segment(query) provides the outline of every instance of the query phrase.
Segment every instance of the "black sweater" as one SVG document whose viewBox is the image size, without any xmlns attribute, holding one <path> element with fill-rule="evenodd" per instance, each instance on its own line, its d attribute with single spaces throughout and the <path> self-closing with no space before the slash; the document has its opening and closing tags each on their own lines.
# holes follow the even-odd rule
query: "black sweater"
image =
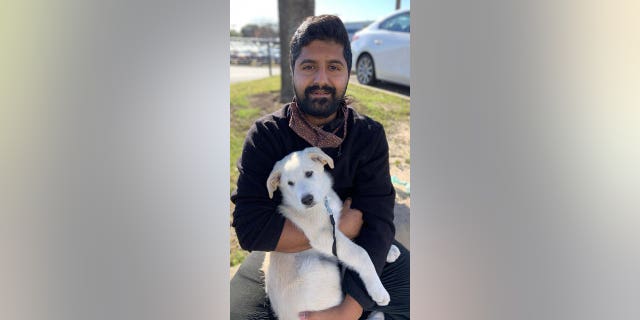
<svg viewBox="0 0 640 320">
<path fill-rule="evenodd" d="M 365 249 L 369 254 L 380 276 L 395 232 L 393 223 L 395 192 L 390 180 L 388 146 L 384 130 L 381 124 L 349 108 L 347 122 L 347 135 L 339 148 L 322 148 L 334 161 L 334 170 L 328 169 L 334 180 L 334 189 L 343 201 L 347 196 L 352 198 L 352 208 L 362 210 L 364 222 L 359 235 L 354 241 Z M 279 191 L 275 192 L 273 199 L 269 199 L 266 185 L 266 181 L 275 163 L 293 151 L 297 151 L 311 146 L 288 126 L 290 115 L 289 106 L 286 105 L 281 109 L 256 121 L 247 134 L 242 153 L 237 165 L 240 173 L 236 191 L 231 195 L 231 200 L 235 205 L 233 216 L 233 224 L 241 247 L 246 250 L 271 251 L 275 249 L 286 219 L 276 210 L 282 199 Z M 344 290 L 355 299 L 366 309 L 375 306 L 356 272 L 349 270 L 345 275 L 342 285 Z"/>
</svg>

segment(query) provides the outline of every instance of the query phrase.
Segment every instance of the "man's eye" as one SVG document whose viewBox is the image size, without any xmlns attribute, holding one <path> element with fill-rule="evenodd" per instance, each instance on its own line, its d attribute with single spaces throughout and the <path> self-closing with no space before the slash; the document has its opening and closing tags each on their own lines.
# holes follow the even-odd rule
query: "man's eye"
<svg viewBox="0 0 640 320">
<path fill-rule="evenodd" d="M 332 71 L 339 71 L 340 69 L 340 67 L 335 65 L 333 65 L 328 68 Z"/>
<path fill-rule="evenodd" d="M 294 182 L 290 181 L 288 181 L 288 185 L 293 186 L 294 184 Z"/>
<path fill-rule="evenodd" d="M 313 66 L 309 65 L 304 65 L 303 67 L 302 65 L 302 70 L 313 70 Z"/>
<path fill-rule="evenodd" d="M 305 171 L 305 176 L 307 177 L 311 177 L 313 175 L 313 171 L 307 171 L 306 173 Z"/>
</svg>

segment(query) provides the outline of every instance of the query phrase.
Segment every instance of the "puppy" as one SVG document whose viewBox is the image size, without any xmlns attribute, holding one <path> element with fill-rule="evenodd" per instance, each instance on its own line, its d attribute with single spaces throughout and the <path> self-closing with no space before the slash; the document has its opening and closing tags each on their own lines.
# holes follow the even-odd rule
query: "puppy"
<svg viewBox="0 0 640 320">
<path fill-rule="evenodd" d="M 276 163 L 267 181 L 269 197 L 273 197 L 274 191 L 279 188 L 282 194 L 282 203 L 279 208 L 280 212 L 303 232 L 310 242 L 312 249 L 296 253 L 271 252 L 264 264 L 266 290 L 274 312 L 280 320 L 297 320 L 299 312 L 324 310 L 340 304 L 343 298 L 338 260 L 359 274 L 371 298 L 379 305 L 383 306 L 388 304 L 390 300 L 389 294 L 383 286 L 366 251 L 346 237 L 332 222 L 330 216 L 333 215 L 333 221 L 339 221 L 342 204 L 341 200 L 332 188 L 332 178 L 324 169 L 325 164 L 333 169 L 333 160 L 319 148 L 313 147 L 292 153 Z M 387 258 L 388 263 L 395 261 L 400 253 L 396 246 L 392 246 Z M 337 260 L 332 251 L 336 248 Z"/>
</svg>

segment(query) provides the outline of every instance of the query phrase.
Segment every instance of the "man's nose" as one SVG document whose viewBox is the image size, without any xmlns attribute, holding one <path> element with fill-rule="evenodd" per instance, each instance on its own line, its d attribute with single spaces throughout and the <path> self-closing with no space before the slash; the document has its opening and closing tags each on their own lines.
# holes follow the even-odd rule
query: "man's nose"
<svg viewBox="0 0 640 320">
<path fill-rule="evenodd" d="M 318 86 L 322 87 L 324 85 L 328 84 L 328 78 L 326 70 L 323 69 L 325 68 L 321 68 L 315 73 L 314 84 L 320 85 Z"/>
</svg>

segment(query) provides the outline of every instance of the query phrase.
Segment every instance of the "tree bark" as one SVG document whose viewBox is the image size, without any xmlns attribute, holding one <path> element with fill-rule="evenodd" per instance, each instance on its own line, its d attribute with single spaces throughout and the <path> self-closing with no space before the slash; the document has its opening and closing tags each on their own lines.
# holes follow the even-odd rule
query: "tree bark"
<svg viewBox="0 0 640 320">
<path fill-rule="evenodd" d="M 289 43 L 295 31 L 300 24 L 306 17 L 314 15 L 315 9 L 315 0 L 278 0 L 279 20 L 279 30 L 281 57 L 281 84 L 280 101 L 284 103 L 291 101 L 294 95 L 291 70 L 290 68 Z"/>
</svg>

